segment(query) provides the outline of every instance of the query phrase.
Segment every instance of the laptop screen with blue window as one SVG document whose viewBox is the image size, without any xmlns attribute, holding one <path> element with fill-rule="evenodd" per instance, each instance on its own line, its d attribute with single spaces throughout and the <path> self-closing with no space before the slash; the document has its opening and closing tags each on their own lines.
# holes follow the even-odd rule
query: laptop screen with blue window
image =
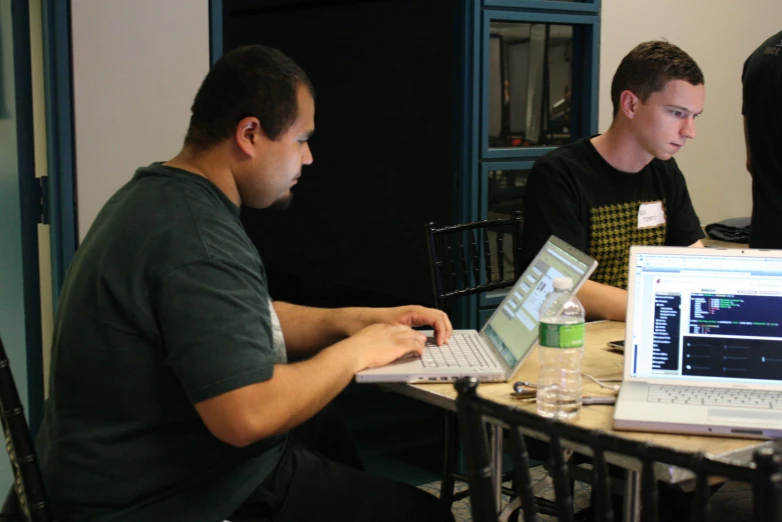
<svg viewBox="0 0 782 522">
<path fill-rule="evenodd" d="M 633 305 L 628 318 L 628 334 L 632 334 L 632 364 L 630 376 L 645 379 L 657 378 L 687 382 L 722 380 L 726 382 L 770 384 L 782 381 L 782 258 L 764 251 L 729 252 L 707 251 L 680 253 L 666 253 L 664 248 L 654 253 L 636 253 L 630 265 L 632 274 L 628 300 Z"/>
</svg>

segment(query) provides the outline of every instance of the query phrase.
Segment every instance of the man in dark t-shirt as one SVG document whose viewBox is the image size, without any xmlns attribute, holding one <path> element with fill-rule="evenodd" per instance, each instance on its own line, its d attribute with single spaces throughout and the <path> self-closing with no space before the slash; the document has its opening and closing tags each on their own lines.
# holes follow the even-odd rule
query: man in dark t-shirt
<svg viewBox="0 0 782 522">
<path fill-rule="evenodd" d="M 551 234 L 555 235 L 597 259 L 598 267 L 590 281 L 584 284 L 578 295 L 591 319 L 625 320 L 628 257 L 630 245 L 657 245 L 700 246 L 704 235 L 690 199 L 684 178 L 673 157 L 695 133 L 694 120 L 702 111 L 705 95 L 703 74 L 691 57 L 679 48 L 667 42 L 653 41 L 639 44 L 622 60 L 613 79 L 611 93 L 614 110 L 614 120 L 606 132 L 557 149 L 536 161 L 528 179 L 524 199 L 524 227 L 521 258 L 529 263 Z"/>
<path fill-rule="evenodd" d="M 782 31 L 764 41 L 749 57 L 744 64 L 742 75 L 743 93 L 742 113 L 744 117 L 744 124 L 748 171 L 752 177 L 752 189 L 753 205 L 749 243 L 750 247 L 778 249 L 782 248 L 782 178 Z"/>
<path fill-rule="evenodd" d="M 305 73 L 283 53 L 263 46 L 247 46 L 226 53 L 209 71 L 194 100 L 190 125 L 182 151 L 171 160 L 141 168 L 104 206 L 77 252 L 64 284 L 55 322 L 49 394 L 37 444 L 45 482 L 56 518 L 63 521 L 110 522 L 302 520 L 453 521 L 448 505 L 416 488 L 363 472 L 356 451 L 326 405 L 361 371 L 423 350 L 425 336 L 410 326 L 431 325 L 440 344 L 448 339 L 452 326 L 443 312 L 422 307 L 318 309 L 271 301 L 261 258 L 240 224 L 240 205 L 259 208 L 289 205 L 292 187 L 313 158 L 307 141 L 314 130 L 314 90 Z M 300 362 L 287 363 L 290 354 Z"/>
</svg>

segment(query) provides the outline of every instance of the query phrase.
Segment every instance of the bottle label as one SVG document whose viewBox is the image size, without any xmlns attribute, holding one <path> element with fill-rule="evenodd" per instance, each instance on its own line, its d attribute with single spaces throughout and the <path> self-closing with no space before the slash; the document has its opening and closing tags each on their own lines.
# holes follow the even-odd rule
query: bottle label
<svg viewBox="0 0 782 522">
<path fill-rule="evenodd" d="M 577 348 L 583 346 L 584 342 L 584 323 L 568 324 L 553 324 L 541 322 L 539 328 L 539 343 L 541 346 L 555 348 Z"/>
</svg>

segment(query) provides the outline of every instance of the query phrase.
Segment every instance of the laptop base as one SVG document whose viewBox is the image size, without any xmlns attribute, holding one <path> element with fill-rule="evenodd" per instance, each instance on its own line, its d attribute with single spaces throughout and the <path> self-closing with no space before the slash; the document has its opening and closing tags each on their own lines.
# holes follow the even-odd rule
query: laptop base
<svg viewBox="0 0 782 522">
<path fill-rule="evenodd" d="M 761 439 L 782 437 L 782 414 L 779 410 L 746 408 L 711 407 L 695 404 L 661 404 L 647 401 L 648 383 L 637 381 L 623 383 L 614 414 L 614 429 L 619 430 L 706 435 L 729 437 Z"/>
</svg>

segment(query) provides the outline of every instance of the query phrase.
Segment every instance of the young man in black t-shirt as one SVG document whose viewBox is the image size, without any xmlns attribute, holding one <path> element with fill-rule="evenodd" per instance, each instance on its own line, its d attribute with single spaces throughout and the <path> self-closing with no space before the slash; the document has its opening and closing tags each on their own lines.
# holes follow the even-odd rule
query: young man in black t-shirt
<svg viewBox="0 0 782 522">
<path fill-rule="evenodd" d="M 614 121 L 604 134 L 580 140 L 551 152 L 536 162 L 529 177 L 524 198 L 524 227 L 521 256 L 529 263 L 550 235 L 554 234 L 598 260 L 598 269 L 578 294 L 590 318 L 625 320 L 628 254 L 631 245 L 657 245 L 702 246 L 700 239 L 704 236 L 689 196 L 684 178 L 673 157 L 695 133 L 694 120 L 702 111 L 705 95 L 703 74 L 692 58 L 679 48 L 667 42 L 653 41 L 639 44 L 621 62 L 613 79 L 611 93 L 614 110 Z"/>
<path fill-rule="evenodd" d="M 747 169 L 752 177 L 753 207 L 749 243 L 752 248 L 782 249 L 782 228 L 779 224 L 782 219 L 782 135 L 782 31 L 768 39 L 755 50 L 745 62 L 742 75 L 743 93 L 742 113 L 744 117 L 744 125 L 747 156 Z"/>
</svg>

